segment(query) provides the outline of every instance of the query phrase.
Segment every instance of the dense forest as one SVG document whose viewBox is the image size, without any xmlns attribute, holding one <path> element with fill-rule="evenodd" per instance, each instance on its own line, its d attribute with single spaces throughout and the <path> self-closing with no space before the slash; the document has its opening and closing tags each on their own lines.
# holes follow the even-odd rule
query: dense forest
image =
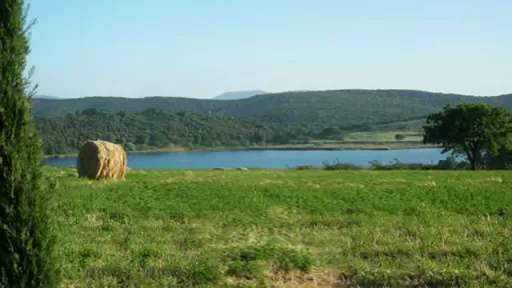
<svg viewBox="0 0 512 288">
<path fill-rule="evenodd" d="M 188 111 L 205 115 L 220 115 L 249 118 L 265 124 L 283 124 L 289 126 L 300 127 L 318 131 L 330 126 L 335 126 L 347 130 L 364 130 L 367 125 L 377 125 L 421 118 L 431 113 L 439 110 L 447 104 L 457 104 L 465 102 L 481 102 L 497 106 L 503 106 L 512 111 L 512 94 L 493 97 L 479 97 L 408 90 L 333 90 L 326 91 L 289 92 L 259 95 L 247 99 L 229 100 L 197 99 L 172 97 L 122 98 L 116 97 L 89 97 L 77 99 L 65 99 L 61 100 L 45 99 L 32 99 L 35 117 L 56 116 L 63 116 L 90 108 L 120 111 L 143 112 L 151 108 L 156 108 L 172 112 Z"/>
<path fill-rule="evenodd" d="M 100 110 L 92 108 L 62 117 L 50 117 L 36 118 L 36 124 L 42 133 L 44 140 L 44 151 L 45 155 L 67 154 L 76 153 L 84 141 L 91 139 L 101 139 L 122 144 L 127 151 L 180 147 L 192 148 L 196 147 L 215 147 L 250 146 L 272 144 L 304 143 L 308 141 L 310 134 L 307 130 L 291 128 L 281 125 L 260 124 L 254 121 L 235 118 L 227 116 L 207 116 L 189 112 L 172 112 L 153 109 L 149 109 L 141 113 L 133 112 Z"/>
</svg>

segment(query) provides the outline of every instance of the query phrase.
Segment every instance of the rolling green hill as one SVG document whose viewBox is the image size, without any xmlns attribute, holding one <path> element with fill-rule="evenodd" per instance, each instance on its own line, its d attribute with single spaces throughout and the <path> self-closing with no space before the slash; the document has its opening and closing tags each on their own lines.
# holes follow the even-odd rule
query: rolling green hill
<svg viewBox="0 0 512 288">
<path fill-rule="evenodd" d="M 123 98 L 109 97 L 91 97 L 76 99 L 53 100 L 49 99 L 33 99 L 35 117 L 54 116 L 61 116 L 89 108 L 94 108 L 119 111 L 143 112 L 149 108 L 156 108 L 171 111 L 187 111 L 204 114 L 222 115 L 249 118 L 267 123 L 274 123 L 318 129 L 329 126 L 358 129 L 365 125 L 381 125 L 424 117 L 429 113 L 437 111 L 447 104 L 456 104 L 464 102 L 481 102 L 502 106 L 512 111 L 512 94 L 492 97 L 480 97 L 409 90 L 332 90 L 325 91 L 289 92 L 260 95 L 245 99 L 224 101 L 220 100 L 171 97 Z"/>
</svg>

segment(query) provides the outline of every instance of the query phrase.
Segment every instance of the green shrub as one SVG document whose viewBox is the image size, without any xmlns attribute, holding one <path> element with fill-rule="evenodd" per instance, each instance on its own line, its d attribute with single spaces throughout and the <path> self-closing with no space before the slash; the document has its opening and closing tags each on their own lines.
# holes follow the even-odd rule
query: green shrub
<svg viewBox="0 0 512 288">
<path fill-rule="evenodd" d="M 50 226 L 49 193 L 55 188 L 56 184 L 43 176 L 40 165 L 43 158 L 41 138 L 32 121 L 32 109 L 28 98 L 35 90 L 27 91 L 30 85 L 29 79 L 24 79 L 23 74 L 29 48 L 28 39 L 26 35 L 24 1 L 16 0 L 5 0 L 0 2 L 0 196 L 0 287 L 40 287 L 49 288 L 58 286 L 57 262 L 53 255 L 54 239 Z"/>
<path fill-rule="evenodd" d="M 403 134 L 396 134 L 395 136 L 395 140 L 400 141 L 405 139 L 407 137 Z"/>
<path fill-rule="evenodd" d="M 324 161 L 323 166 L 323 170 L 331 170 L 329 171 L 336 170 L 361 170 L 362 168 L 361 166 L 354 164 L 346 163 L 342 163 L 338 160 L 332 163 L 332 164 L 327 161 Z"/>
</svg>

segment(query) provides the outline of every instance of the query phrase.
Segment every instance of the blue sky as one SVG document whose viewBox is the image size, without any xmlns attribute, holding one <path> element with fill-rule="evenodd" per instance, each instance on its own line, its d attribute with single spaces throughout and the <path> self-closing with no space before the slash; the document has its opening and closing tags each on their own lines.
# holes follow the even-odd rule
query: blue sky
<svg viewBox="0 0 512 288">
<path fill-rule="evenodd" d="M 189 0 L 185 1 L 165 0 L 32 0 L 29 15 L 39 20 L 32 30 L 31 44 L 32 50 L 27 62 L 36 67 L 33 81 L 39 85 L 39 93 L 61 97 L 108 96 L 140 97 L 147 96 L 174 96 L 208 98 L 227 91 L 260 89 L 272 92 L 295 90 L 361 89 L 411 89 L 490 96 L 512 92 L 512 40 L 510 36 L 512 0 L 431 0 L 427 1 L 391 0 Z"/>
</svg>

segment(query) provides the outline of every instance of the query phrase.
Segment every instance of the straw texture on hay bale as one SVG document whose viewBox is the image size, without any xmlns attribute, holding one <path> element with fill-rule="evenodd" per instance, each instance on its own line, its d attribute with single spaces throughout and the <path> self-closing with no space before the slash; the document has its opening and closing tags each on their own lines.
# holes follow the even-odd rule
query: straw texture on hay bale
<svg viewBox="0 0 512 288">
<path fill-rule="evenodd" d="M 103 179 L 124 179 L 127 168 L 127 160 L 126 153 L 122 146 L 120 145 L 105 141 L 100 140 L 96 141 L 89 140 L 84 143 L 77 158 L 77 168 L 78 176 L 96 180 Z"/>
</svg>

